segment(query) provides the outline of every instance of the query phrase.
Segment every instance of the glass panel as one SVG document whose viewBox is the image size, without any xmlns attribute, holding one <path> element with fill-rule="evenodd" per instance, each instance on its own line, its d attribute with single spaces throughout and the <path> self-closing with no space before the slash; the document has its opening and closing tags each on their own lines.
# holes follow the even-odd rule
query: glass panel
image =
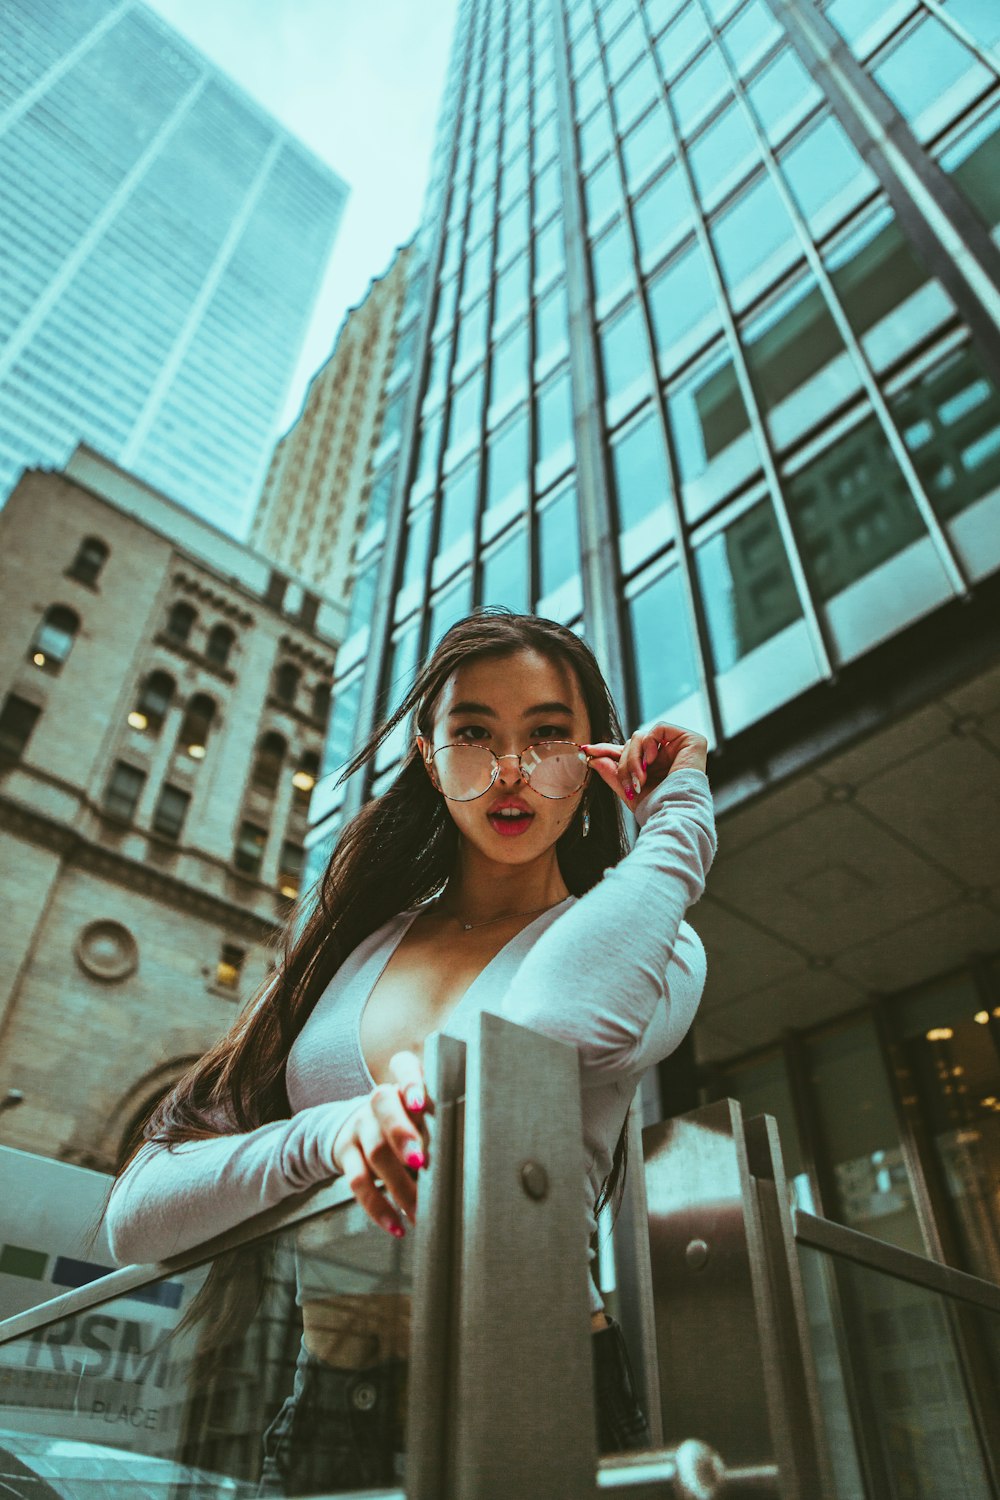
<svg viewBox="0 0 1000 1500">
<path fill-rule="evenodd" d="M 760 462 L 750 433 L 746 410 L 728 349 L 723 345 L 709 355 L 668 394 L 667 407 L 681 483 L 683 505 L 688 521 L 694 521 L 750 475 Z"/>
<path fill-rule="evenodd" d="M 482 416 L 484 384 L 483 371 L 481 367 L 463 386 L 453 392 L 449 428 L 449 449 L 456 450 L 478 440 Z"/>
<path fill-rule="evenodd" d="M 384 716 L 389 718 L 406 696 L 413 684 L 416 666 L 419 641 L 419 619 L 410 624 L 393 646 L 390 668 L 383 684 L 383 691 L 386 704 Z M 374 760 L 374 771 L 380 772 L 395 761 L 404 751 L 407 740 L 407 724 L 404 718 L 391 732 L 378 748 Z"/>
<path fill-rule="evenodd" d="M 600 329 L 600 342 L 606 399 L 610 402 L 627 391 L 631 391 L 631 399 L 636 402 L 643 393 L 648 393 L 652 382 L 652 374 L 647 348 L 645 326 L 637 303 L 633 301 L 618 315 Z"/>
<path fill-rule="evenodd" d="M 854 429 L 786 483 L 786 497 L 794 526 L 801 543 L 803 562 L 817 596 L 826 601 L 924 535 L 924 526 L 879 426 L 873 417 Z"/>
<path fill-rule="evenodd" d="M 635 17 L 608 43 L 606 51 L 608 70 L 612 81 L 621 78 L 642 51 L 644 45 L 643 28 Z"/>
<path fill-rule="evenodd" d="M 887 208 L 880 208 L 825 256 L 825 261 L 846 316 L 876 369 L 881 369 L 913 347 L 915 336 L 927 330 L 918 310 L 931 294 L 930 327 L 947 315 L 952 306 L 931 280 Z"/>
<path fill-rule="evenodd" d="M 667 117 L 662 109 L 654 108 L 623 141 L 622 148 L 626 177 L 631 191 L 635 192 L 659 163 L 664 160 L 670 148 L 670 135 Z"/>
<path fill-rule="evenodd" d="M 447 630 L 459 620 L 468 615 L 472 608 L 472 580 L 471 573 L 466 575 L 439 597 L 431 606 L 429 632 L 429 643 L 432 650 Z"/>
<path fill-rule="evenodd" d="M 705 338 L 718 320 L 715 292 L 700 247 L 692 245 L 649 283 L 648 301 L 657 345 L 662 360 L 677 365 L 695 343 Z"/>
<path fill-rule="evenodd" d="M 483 558 L 481 603 L 485 605 L 504 605 L 520 613 L 526 612 L 529 608 L 527 530 L 520 525 L 502 545 Z"/>
<path fill-rule="evenodd" d="M 577 118 L 586 118 L 605 98 L 605 86 L 603 73 L 599 65 L 595 64 L 577 80 L 574 90 Z"/>
<path fill-rule="evenodd" d="M 490 401 L 492 406 L 504 406 L 513 399 L 523 398 L 527 393 L 529 344 L 527 326 L 521 325 L 494 348 Z"/>
<path fill-rule="evenodd" d="M 558 161 L 552 161 L 535 179 L 535 221 L 540 224 L 545 222 L 562 204 L 560 165 Z"/>
<path fill-rule="evenodd" d="M 410 518 L 406 539 L 405 561 L 401 589 L 423 577 L 426 569 L 430 540 L 430 529 L 433 512 L 432 505 L 426 505 L 423 509 Z"/>
<path fill-rule="evenodd" d="M 622 195 L 617 159 L 612 155 L 586 179 L 584 185 L 588 230 L 593 234 L 610 218 L 621 211 Z"/>
<path fill-rule="evenodd" d="M 510 319 L 523 317 L 529 297 L 528 276 L 529 264 L 527 255 L 520 256 L 504 271 L 497 277 L 496 286 L 494 314 L 494 328 L 502 328 Z"/>
<path fill-rule="evenodd" d="M 781 156 L 781 165 L 794 197 L 814 237 L 818 239 L 835 223 L 846 216 L 864 197 L 878 190 L 878 179 L 860 156 L 838 121 L 833 116 L 825 116 Z"/>
<path fill-rule="evenodd" d="M 412 1292 L 411 1237 L 398 1241 L 379 1230 L 353 1202 L 204 1269 L 180 1273 L 51 1324 L 3 1347 L 5 1473 L 16 1472 L 11 1494 L 91 1495 L 113 1500 L 167 1494 L 212 1500 L 265 1493 L 326 1494 L 378 1487 L 397 1489 L 405 1475 L 410 1306 Z M 293 1409 L 284 1405 L 297 1392 L 295 1445 L 286 1440 Z M 324 1422 L 300 1420 L 308 1410 L 326 1413 Z M 360 1424 L 347 1416 L 353 1410 L 372 1419 Z M 363 1397 L 349 1404 L 352 1389 Z"/>
<path fill-rule="evenodd" d="M 644 271 L 651 270 L 663 257 L 669 248 L 685 236 L 693 226 L 693 215 L 689 194 L 681 170 L 672 165 L 638 200 L 634 207 L 633 219 L 641 266 Z"/>
<path fill-rule="evenodd" d="M 540 288 L 547 284 L 554 276 L 563 274 L 565 270 L 565 247 L 563 225 L 561 218 L 557 216 L 553 221 L 536 235 L 534 241 L 535 267 L 535 287 Z M 527 265 L 525 265 L 525 277 L 527 274 Z"/>
<path fill-rule="evenodd" d="M 648 57 L 643 57 L 617 87 L 614 98 L 615 113 L 619 134 L 624 133 L 646 110 L 660 94 L 660 85 L 655 67 Z"/>
<path fill-rule="evenodd" d="M 587 170 L 612 148 L 614 136 L 610 114 L 606 108 L 601 108 L 579 128 L 579 139 L 580 161 L 583 170 Z"/>
<path fill-rule="evenodd" d="M 504 266 L 514 254 L 524 250 L 528 243 L 530 234 L 529 209 L 528 197 L 524 196 L 501 216 L 498 224 L 497 237 L 497 266 Z"/>
<path fill-rule="evenodd" d="M 456 369 L 465 367 L 482 359 L 487 335 L 488 300 L 484 298 L 466 311 L 460 320 L 456 358 Z"/>
<path fill-rule="evenodd" d="M 664 503 L 670 492 L 666 456 L 659 420 L 655 413 L 650 412 L 612 443 L 612 466 L 620 529 L 624 531 L 642 521 Z"/>
<path fill-rule="evenodd" d="M 730 289 L 734 306 L 743 306 L 766 285 L 774 280 L 802 254 L 790 219 L 777 191 L 768 177 L 762 177 L 713 222 L 712 232 L 722 272 Z"/>
<path fill-rule="evenodd" d="M 937 1500 L 953 1496 L 969 1500 L 989 1500 L 992 1493 L 954 1339 L 954 1303 L 940 1294 L 805 1246 L 798 1247 L 817 1362 L 822 1403 L 829 1411 L 827 1439 L 840 1494 L 862 1496 L 857 1443 L 869 1445 L 863 1467 L 879 1476 L 878 1493 L 887 1500 Z M 845 1346 L 857 1402 L 864 1403 L 865 1415 L 850 1423 L 846 1411 L 844 1359 Z M 977 1309 L 975 1320 L 996 1341 L 1000 1341 L 1000 1319 Z"/>
<path fill-rule="evenodd" d="M 628 233 L 623 222 L 619 220 L 602 238 L 594 243 L 591 253 L 596 299 L 598 310 L 605 310 L 613 304 L 617 297 L 633 280 L 632 250 Z"/>
<path fill-rule="evenodd" d="M 668 82 L 677 76 L 686 64 L 709 38 L 709 31 L 700 5 L 695 3 L 687 6 L 664 34 L 656 46 L 656 53 L 665 77 Z"/>
<path fill-rule="evenodd" d="M 580 552 L 576 489 L 572 486 L 561 491 L 538 513 L 539 591 L 541 598 L 549 595 L 580 572 Z"/>
<path fill-rule="evenodd" d="M 744 513 L 739 519 L 695 550 L 697 569 L 709 630 L 715 668 L 720 674 L 729 671 L 734 664 L 801 616 L 801 608 L 770 500 L 762 501 Z"/>
<path fill-rule="evenodd" d="M 777 56 L 747 88 L 748 96 L 765 133 L 772 144 L 786 136 L 792 127 L 812 108 L 824 99 L 823 93 L 804 65 L 790 47 L 786 47 Z"/>
<path fill-rule="evenodd" d="M 992 81 L 990 73 L 950 31 L 934 18 L 926 16 L 872 72 L 875 80 L 910 123 L 918 139 L 926 140 L 973 95 L 989 87 Z"/>
<path fill-rule="evenodd" d="M 982 121 L 977 129 L 969 132 L 951 149 L 941 157 L 940 166 L 951 174 L 957 186 L 977 212 L 986 226 L 992 230 L 1000 223 L 1000 110 L 996 110 Z M 998 11 L 998 29 L 1000 29 L 1000 11 Z"/>
<path fill-rule="evenodd" d="M 492 242 L 488 239 L 481 243 L 479 247 L 466 256 L 462 287 L 462 302 L 466 303 L 471 301 L 485 290 L 488 282 L 492 249 Z"/>
<path fill-rule="evenodd" d="M 944 0 L 944 8 L 947 15 L 966 29 L 972 38 L 985 48 L 994 47 L 1000 42 L 1000 11 L 992 0 Z"/>
<path fill-rule="evenodd" d="M 711 199 L 732 187 L 747 171 L 758 155 L 757 144 L 746 120 L 742 106 L 733 103 L 722 114 L 691 147 L 689 159 L 696 184 L 703 198 Z"/>
<path fill-rule="evenodd" d="M 697 690 L 697 673 L 688 624 L 688 611 L 677 569 L 671 569 L 630 600 L 628 608 L 633 660 L 636 673 L 640 718 L 644 720 L 663 714 Z M 661 650 L 649 650 L 647 644 L 653 641 L 661 643 Z"/>
<path fill-rule="evenodd" d="M 752 1 L 725 30 L 722 36 L 723 44 L 737 70 L 743 75 L 783 34 L 783 30 L 763 0 Z"/>
<path fill-rule="evenodd" d="M 1000 488 L 1000 393 L 973 345 L 949 353 L 921 377 L 916 384 L 890 400 L 890 407 L 921 480 L 938 514 L 943 520 L 955 516 L 981 498 Z"/>
<path fill-rule="evenodd" d="M 456 472 L 445 483 L 443 490 L 438 548 L 439 556 L 444 553 L 474 526 L 479 474 L 479 464 L 477 459 Z"/>
<path fill-rule="evenodd" d="M 494 508 L 510 494 L 527 483 L 529 462 L 528 449 L 528 420 L 526 411 L 519 414 L 491 438 L 489 446 L 487 494 L 487 507 Z"/>
<path fill-rule="evenodd" d="M 718 49 L 713 48 L 694 64 L 691 69 L 674 85 L 671 93 L 678 129 L 683 136 L 690 136 L 702 120 L 706 118 L 730 91 L 729 76 Z"/>
<path fill-rule="evenodd" d="M 573 405 L 569 370 L 565 370 L 539 390 L 536 400 L 536 435 L 538 480 L 540 487 L 546 486 L 555 476 L 555 472 L 571 465 L 573 461 Z"/>
<path fill-rule="evenodd" d="M 565 282 L 560 282 L 536 303 L 536 361 L 539 366 L 547 365 L 555 355 L 564 353 L 568 345 L 568 306 Z"/>
<path fill-rule="evenodd" d="M 808 1175 L 805 1169 L 789 1078 L 782 1053 L 775 1054 L 727 1069 L 722 1080 L 722 1096 L 736 1099 L 741 1105 L 745 1121 L 764 1113 L 772 1115 L 777 1125 L 783 1163 L 790 1192 L 790 1204 L 811 1212 L 815 1211 Z"/>
<path fill-rule="evenodd" d="M 822 1131 L 822 1149 L 835 1186 L 836 1202 L 823 1204 L 826 1216 L 917 1254 L 926 1253 L 914 1205 L 910 1179 L 903 1156 L 890 1089 L 873 1022 L 865 1018 L 833 1032 L 806 1040 L 807 1084 Z M 852 1108 L 844 1109 L 844 1099 L 851 1098 Z"/>
</svg>

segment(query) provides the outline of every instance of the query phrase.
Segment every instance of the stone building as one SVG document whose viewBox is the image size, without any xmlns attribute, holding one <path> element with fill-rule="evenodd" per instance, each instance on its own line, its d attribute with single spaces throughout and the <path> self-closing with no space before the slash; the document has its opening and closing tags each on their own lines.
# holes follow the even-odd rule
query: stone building
<svg viewBox="0 0 1000 1500">
<path fill-rule="evenodd" d="M 331 356 L 312 379 L 300 416 L 277 444 L 251 528 L 251 542 L 267 556 L 307 578 L 329 599 L 347 602 L 355 541 L 365 521 L 372 484 L 372 456 L 401 418 L 402 395 L 394 402 L 391 373 L 401 362 L 397 349 L 397 326 L 406 296 L 411 251 L 409 246 L 399 249 L 384 276 L 374 279 L 364 300 L 346 314 Z"/>
<path fill-rule="evenodd" d="M 0 518 L 0 884 L 5 912 L 0 988 L 0 1098 L 24 1097 L 0 1118 L 3 1144 L 112 1170 L 133 1120 L 225 1029 L 268 971 L 271 953 L 298 888 L 307 809 L 326 723 L 334 654 L 344 626 L 340 611 L 266 560 L 82 446 L 62 472 L 26 471 Z"/>
</svg>

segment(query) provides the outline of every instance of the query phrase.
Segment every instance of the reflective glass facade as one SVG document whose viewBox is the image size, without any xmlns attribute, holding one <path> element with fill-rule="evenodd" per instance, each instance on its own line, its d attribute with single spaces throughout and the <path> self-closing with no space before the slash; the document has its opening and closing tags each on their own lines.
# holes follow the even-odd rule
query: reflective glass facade
<svg viewBox="0 0 1000 1500">
<path fill-rule="evenodd" d="M 851 0 L 804 6 L 768 0 L 469 0 L 460 9 L 420 243 L 428 277 L 414 298 L 412 360 L 397 449 L 386 455 L 387 527 L 360 560 L 364 602 L 337 666 L 358 710 L 337 718 L 327 766 L 339 768 L 450 622 L 476 603 L 503 603 L 556 617 L 586 634 L 620 685 L 627 722 L 655 715 L 698 726 L 719 747 L 948 600 L 966 595 L 1000 563 L 1000 310 L 996 294 L 1000 211 L 1000 67 L 989 5 L 901 3 L 878 15 Z M 335 836 L 343 792 L 318 802 L 316 840 Z M 402 745 L 397 735 L 359 796 L 385 785 Z M 877 128 L 892 132 L 904 149 L 869 150 Z"/>
<path fill-rule="evenodd" d="M 81 439 L 226 529 L 242 532 L 248 507 L 259 491 L 294 365 L 346 198 L 346 185 L 143 4 L 95 0 L 8 0 L 0 17 L 0 274 L 5 290 L 0 315 L 0 491 L 5 497 L 23 466 L 62 463 Z"/>
</svg>

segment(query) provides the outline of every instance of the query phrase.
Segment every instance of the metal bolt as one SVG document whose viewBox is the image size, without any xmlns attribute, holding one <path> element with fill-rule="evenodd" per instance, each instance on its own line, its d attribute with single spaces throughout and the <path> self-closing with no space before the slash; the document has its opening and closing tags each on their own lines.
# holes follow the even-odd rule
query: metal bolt
<svg viewBox="0 0 1000 1500">
<path fill-rule="evenodd" d="M 709 1247 L 703 1239 L 694 1239 L 686 1246 L 685 1257 L 689 1269 L 699 1270 L 705 1266 L 709 1257 Z"/>
<path fill-rule="evenodd" d="M 527 1161 L 521 1167 L 520 1174 L 522 1185 L 528 1196 L 536 1200 L 540 1200 L 546 1197 L 548 1192 L 548 1176 L 543 1166 L 535 1161 Z"/>
</svg>

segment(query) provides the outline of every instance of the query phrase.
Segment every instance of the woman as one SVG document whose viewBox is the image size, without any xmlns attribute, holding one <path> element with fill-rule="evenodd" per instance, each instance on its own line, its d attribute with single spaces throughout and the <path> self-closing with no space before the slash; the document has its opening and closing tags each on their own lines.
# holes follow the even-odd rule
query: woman
<svg viewBox="0 0 1000 1500">
<path fill-rule="evenodd" d="M 479 609 L 447 631 L 401 705 L 343 772 L 352 775 L 412 710 L 416 734 L 395 780 L 345 827 L 322 881 L 318 905 L 298 937 L 289 937 L 282 965 L 267 991 L 158 1107 L 145 1129 L 146 1142 L 117 1179 L 107 1214 L 114 1253 L 120 1262 L 156 1260 L 180 1252 L 319 1181 L 342 1174 L 371 1220 L 399 1238 L 416 1219 L 419 1174 L 427 1162 L 434 1101 L 427 1096 L 421 1061 L 425 1037 L 438 1029 L 467 1040 L 483 1008 L 576 1045 L 581 1064 L 589 1230 L 624 1172 L 626 1113 L 643 1072 L 676 1048 L 691 1024 L 705 979 L 704 950 L 683 914 L 700 895 L 716 846 L 703 736 L 655 721 L 625 740 L 597 661 L 573 631 L 541 617 Z M 336 1330 L 329 1297 L 312 1301 L 302 1289 L 304 1349 L 294 1396 L 268 1434 L 265 1493 L 303 1493 L 307 1484 L 332 1487 L 332 1452 L 343 1484 L 391 1482 L 393 1477 L 348 1399 L 361 1369 L 377 1397 L 399 1374 L 399 1352 L 376 1332 L 367 1344 Z M 590 1283 L 599 1450 L 649 1445 L 620 1331 Z M 331 1412 L 340 1416 L 324 1475 L 309 1430 L 331 1433 Z M 631 853 L 623 836 L 622 803 L 634 811 L 642 831 Z"/>
</svg>

